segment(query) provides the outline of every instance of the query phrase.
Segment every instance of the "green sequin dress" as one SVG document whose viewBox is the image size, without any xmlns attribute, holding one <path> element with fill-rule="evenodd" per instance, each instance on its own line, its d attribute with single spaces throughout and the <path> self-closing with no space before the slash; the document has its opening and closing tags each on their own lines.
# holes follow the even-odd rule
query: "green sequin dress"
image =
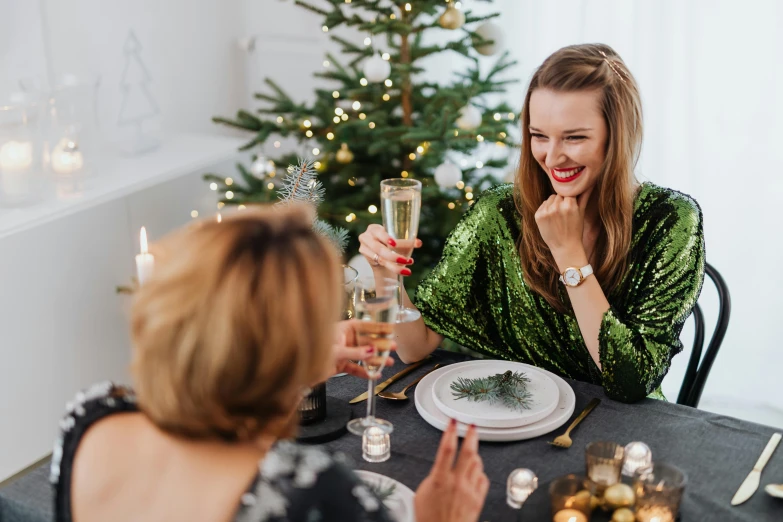
<svg viewBox="0 0 783 522">
<path fill-rule="evenodd" d="M 705 252 L 701 211 L 696 202 L 687 195 L 649 183 L 642 183 L 634 200 L 633 231 L 628 270 L 619 285 L 607 298 L 612 308 L 603 316 L 599 337 L 600 371 L 588 351 L 574 315 L 559 313 L 542 297 L 530 289 L 524 281 L 516 242 L 520 235 L 520 217 L 514 205 L 512 185 L 503 185 L 484 192 L 448 237 L 440 262 L 418 287 L 414 303 L 421 312 L 426 325 L 434 331 L 483 355 L 531 364 L 570 378 L 602 385 L 610 398 L 630 403 L 648 396 L 661 398 L 660 385 L 670 366 L 671 358 L 683 349 L 679 335 L 699 296 L 704 278 Z"/>
</svg>

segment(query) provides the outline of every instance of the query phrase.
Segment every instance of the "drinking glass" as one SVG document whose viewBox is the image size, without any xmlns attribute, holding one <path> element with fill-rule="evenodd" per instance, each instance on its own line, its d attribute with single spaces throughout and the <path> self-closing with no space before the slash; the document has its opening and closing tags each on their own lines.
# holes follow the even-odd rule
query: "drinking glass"
<svg viewBox="0 0 783 522">
<path fill-rule="evenodd" d="M 367 412 L 365 417 L 352 420 L 347 425 L 348 430 L 355 435 L 363 436 L 366 427 L 375 426 L 387 433 L 393 432 L 393 426 L 390 422 L 375 417 L 375 384 L 380 376 L 388 358 L 393 340 L 393 329 L 398 314 L 397 293 L 397 284 L 393 279 L 381 278 L 378 282 L 372 277 L 358 279 L 355 284 L 356 290 L 355 310 L 357 341 L 357 345 L 370 347 L 373 351 L 372 356 L 362 362 L 369 376 L 368 385 Z"/>
<path fill-rule="evenodd" d="M 382 180 L 381 185 L 381 198 L 383 223 L 386 231 L 397 244 L 392 249 L 402 257 L 411 258 L 418 232 L 421 206 L 421 193 L 422 185 L 420 181 L 416 180 L 400 178 Z M 403 276 L 399 274 L 397 282 L 397 291 L 399 307 L 396 322 L 401 323 L 415 321 L 421 316 L 420 312 L 411 308 L 404 307 L 403 293 L 404 291 Z"/>
<path fill-rule="evenodd" d="M 634 476 L 634 488 L 636 495 L 635 509 L 638 522 L 674 522 L 677 517 L 680 505 L 687 483 L 687 477 L 682 470 L 670 464 L 655 461 L 649 468 L 637 470 Z"/>
</svg>

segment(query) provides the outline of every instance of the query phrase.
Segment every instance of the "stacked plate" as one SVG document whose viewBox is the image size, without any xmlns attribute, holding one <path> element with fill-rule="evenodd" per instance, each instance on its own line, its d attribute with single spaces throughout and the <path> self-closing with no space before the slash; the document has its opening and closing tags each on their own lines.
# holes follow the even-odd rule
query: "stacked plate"
<svg viewBox="0 0 783 522">
<path fill-rule="evenodd" d="M 408 487 L 392 478 L 372 472 L 359 470 L 354 471 L 364 483 L 370 488 L 376 492 L 391 491 L 387 498 L 383 498 L 383 502 L 395 522 L 416 522 L 415 518 L 414 501 L 415 493 Z"/>
<path fill-rule="evenodd" d="M 575 405 L 575 395 L 570 386 L 561 378 L 550 372 L 527 364 L 504 361 L 470 361 L 446 366 L 429 374 L 416 386 L 415 401 L 417 411 L 431 425 L 441 430 L 446 428 L 451 417 L 462 423 L 458 429 L 463 436 L 468 424 L 476 424 L 480 440 L 487 441 L 513 441 L 534 438 L 555 430 L 564 424 L 572 415 Z M 523 373 L 528 380 L 527 391 L 532 395 L 528 408 L 514 410 L 500 404 L 490 404 L 486 402 L 471 402 L 465 398 L 457 399 L 450 386 L 460 378 L 467 379 L 485 378 L 510 371 Z"/>
</svg>

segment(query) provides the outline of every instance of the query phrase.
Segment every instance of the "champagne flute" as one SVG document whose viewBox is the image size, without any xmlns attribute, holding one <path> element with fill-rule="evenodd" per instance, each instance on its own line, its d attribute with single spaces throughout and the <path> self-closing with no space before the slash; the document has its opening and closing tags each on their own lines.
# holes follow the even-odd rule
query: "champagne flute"
<svg viewBox="0 0 783 522">
<path fill-rule="evenodd" d="M 400 178 L 382 180 L 381 185 L 382 212 L 384 227 L 396 244 L 394 251 L 403 257 L 410 258 L 412 254 L 418 232 L 421 206 L 421 195 L 422 183 L 417 180 Z M 402 275 L 398 275 L 398 290 L 397 290 L 399 309 L 396 322 L 401 323 L 415 321 L 422 315 L 418 310 L 405 307 L 403 297 L 404 287 Z"/>
<path fill-rule="evenodd" d="M 365 417 L 351 420 L 346 427 L 351 433 L 361 436 L 367 427 L 375 426 L 387 433 L 393 432 L 393 426 L 390 422 L 375 417 L 375 385 L 383 370 L 390 352 L 393 340 L 393 330 L 397 315 L 397 285 L 393 279 L 381 278 L 377 283 L 372 276 L 356 281 L 355 317 L 358 321 L 356 325 L 357 341 L 358 346 L 369 345 L 373 350 L 372 356 L 362 362 L 369 376 L 368 385 L 367 411 Z"/>
</svg>

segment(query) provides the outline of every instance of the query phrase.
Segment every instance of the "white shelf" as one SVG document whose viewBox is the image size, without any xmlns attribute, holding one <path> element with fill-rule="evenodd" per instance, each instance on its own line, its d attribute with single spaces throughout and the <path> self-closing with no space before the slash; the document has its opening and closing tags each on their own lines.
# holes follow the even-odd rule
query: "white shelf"
<svg viewBox="0 0 783 522">
<path fill-rule="evenodd" d="M 168 135 L 160 148 L 150 153 L 130 158 L 105 158 L 97 165 L 95 173 L 85 181 L 83 191 L 77 196 L 62 199 L 53 194 L 32 206 L 0 210 L 0 239 L 80 211 L 117 199 L 175 178 L 189 174 L 236 156 L 238 147 L 246 140 L 222 136 L 189 134 Z"/>
</svg>

